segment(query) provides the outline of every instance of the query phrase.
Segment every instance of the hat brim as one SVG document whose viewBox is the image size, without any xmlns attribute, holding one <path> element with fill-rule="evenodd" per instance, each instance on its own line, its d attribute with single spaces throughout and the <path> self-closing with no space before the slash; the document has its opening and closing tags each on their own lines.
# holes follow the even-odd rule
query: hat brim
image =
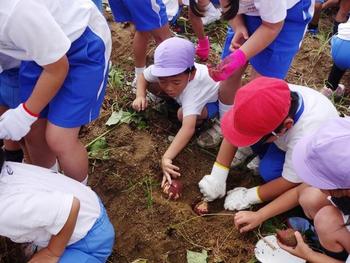
<svg viewBox="0 0 350 263">
<path fill-rule="evenodd" d="M 316 169 L 312 170 L 311 167 L 311 163 L 307 161 L 309 159 L 307 155 L 308 155 L 307 150 L 315 134 L 305 136 L 299 140 L 295 147 L 294 147 L 292 155 L 293 167 L 297 174 L 300 179 L 306 183 L 312 186 L 317 188 L 326 190 L 337 189 L 338 187 L 333 183 L 322 175 L 323 174 L 318 174 Z"/>
<path fill-rule="evenodd" d="M 157 77 L 167 77 L 176 75 L 181 73 L 185 71 L 188 68 L 159 68 L 155 66 L 154 65 L 151 69 L 151 74 Z"/>
<path fill-rule="evenodd" d="M 260 136 L 248 136 L 243 134 L 239 132 L 235 129 L 233 124 L 234 122 L 234 114 L 232 108 L 231 110 L 225 113 L 221 121 L 221 127 L 224 138 L 230 142 L 233 145 L 237 147 L 245 147 L 250 146 L 258 142 L 262 137 Z"/>
</svg>

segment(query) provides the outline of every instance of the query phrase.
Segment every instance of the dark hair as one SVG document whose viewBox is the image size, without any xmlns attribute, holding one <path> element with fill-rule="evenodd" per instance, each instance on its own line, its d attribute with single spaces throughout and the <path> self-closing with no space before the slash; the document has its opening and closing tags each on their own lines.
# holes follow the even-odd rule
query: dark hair
<svg viewBox="0 0 350 263">
<path fill-rule="evenodd" d="M 193 14 L 197 16 L 198 17 L 204 17 L 205 10 L 204 10 L 200 7 L 199 6 L 195 0 L 190 0 L 189 3 L 190 8 Z"/>
<path fill-rule="evenodd" d="M 192 73 L 196 68 L 194 65 L 193 66 L 186 69 L 183 73 Z"/>
<path fill-rule="evenodd" d="M 291 102 L 288 114 L 281 124 L 273 131 L 277 133 L 278 133 L 283 129 L 284 125 L 284 120 L 289 117 L 292 118 L 294 118 L 295 115 L 299 106 L 299 97 L 297 93 L 298 92 L 291 91 Z"/>
<path fill-rule="evenodd" d="M 5 153 L 2 147 L 0 147 L 0 172 L 2 168 L 5 161 Z"/>
<path fill-rule="evenodd" d="M 230 20 L 234 18 L 237 14 L 239 10 L 239 0 L 228 0 L 229 3 L 223 8 L 227 9 L 226 8 L 228 9 L 224 12 L 223 11 L 222 18 L 225 20 Z"/>
</svg>

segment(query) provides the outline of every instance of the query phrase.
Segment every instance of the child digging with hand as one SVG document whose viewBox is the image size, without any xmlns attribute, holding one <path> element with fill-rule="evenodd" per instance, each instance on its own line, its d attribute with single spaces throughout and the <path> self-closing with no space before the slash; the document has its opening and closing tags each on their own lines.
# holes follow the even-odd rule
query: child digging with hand
<svg viewBox="0 0 350 263">
<path fill-rule="evenodd" d="M 188 143 L 195 132 L 196 125 L 206 119 L 215 117 L 218 112 L 218 105 L 217 101 L 219 84 L 213 81 L 210 77 L 206 66 L 194 62 L 195 54 L 195 47 L 190 41 L 175 37 L 164 41 L 156 48 L 154 56 L 154 65 L 149 66 L 140 77 L 137 83 L 137 87 L 136 98 L 133 102 L 133 108 L 138 111 L 145 110 L 147 104 L 146 93 L 148 89 L 157 94 L 163 93 L 177 101 L 181 106 L 178 111 L 178 118 L 183 124 L 174 139 L 162 158 L 162 169 L 164 174 L 162 185 L 163 186 L 167 180 L 170 185 L 173 179 L 180 176 L 179 167 L 172 164 L 175 158 Z M 148 87 L 150 83 L 156 84 L 151 87 Z"/>
</svg>

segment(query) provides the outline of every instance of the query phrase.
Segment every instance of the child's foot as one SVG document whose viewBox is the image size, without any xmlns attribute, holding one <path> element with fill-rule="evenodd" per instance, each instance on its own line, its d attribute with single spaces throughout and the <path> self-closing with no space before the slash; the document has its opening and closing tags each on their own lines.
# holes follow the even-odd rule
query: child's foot
<svg viewBox="0 0 350 263">
<path fill-rule="evenodd" d="M 198 40 L 198 44 L 196 50 L 196 55 L 201 59 L 199 60 L 206 61 L 208 59 L 210 50 L 210 44 L 208 36 L 204 37 L 206 38 L 200 39 Z"/>
<path fill-rule="evenodd" d="M 220 19 L 221 15 L 221 13 L 219 9 L 217 8 L 210 2 L 207 7 L 207 9 L 205 13 L 205 16 L 201 18 L 202 20 L 203 25 L 207 25 L 216 21 Z"/>
<path fill-rule="evenodd" d="M 219 121 L 216 118 L 213 125 L 210 129 L 209 129 L 201 133 L 199 137 L 197 139 L 197 143 L 200 147 L 209 149 L 217 147 L 221 143 L 222 137 L 221 129 Z"/>
</svg>

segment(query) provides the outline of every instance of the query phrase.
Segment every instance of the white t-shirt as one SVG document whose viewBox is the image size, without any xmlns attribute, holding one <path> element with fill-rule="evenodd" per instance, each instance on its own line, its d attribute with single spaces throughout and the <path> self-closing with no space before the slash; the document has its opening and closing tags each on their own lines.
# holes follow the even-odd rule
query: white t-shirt
<svg viewBox="0 0 350 263">
<path fill-rule="evenodd" d="M 301 0 L 240 0 L 239 3 L 240 7 L 239 8 L 238 14 L 245 14 L 251 16 L 260 16 L 262 20 L 271 23 L 275 23 L 283 21 L 287 15 L 287 10 L 291 8 Z"/>
<path fill-rule="evenodd" d="M 337 36 L 341 39 L 350 41 L 350 17 L 348 21 L 344 23 L 340 23 L 338 27 L 338 32 Z"/>
<path fill-rule="evenodd" d="M 168 21 L 170 21 L 175 17 L 178 12 L 179 8 L 179 4 L 178 0 L 163 0 L 163 2 L 166 7 L 166 11 L 168 19 Z"/>
<path fill-rule="evenodd" d="M 193 80 L 189 81 L 186 87 L 183 91 L 178 97 L 174 98 L 182 107 L 183 113 L 183 117 L 191 115 L 200 115 L 204 107 L 207 103 L 214 102 L 218 101 L 218 95 L 219 83 L 214 81 L 209 75 L 207 66 L 201 64 L 195 63 L 196 73 Z M 151 74 L 151 69 L 154 65 L 150 65 L 143 73 L 146 81 L 151 82 L 158 82 L 158 78 Z"/>
<path fill-rule="evenodd" d="M 321 127 L 322 123 L 335 117 L 339 116 L 337 110 L 329 99 L 317 91 L 306 87 L 290 84 L 288 84 L 290 89 L 297 92 L 302 97 L 304 105 L 304 110 L 300 117 L 293 127 L 289 130 L 285 134 L 275 141 L 276 146 L 285 152 L 286 152 L 282 175 L 287 180 L 294 183 L 298 183 L 302 182 L 295 172 L 292 161 L 292 154 L 294 147 L 301 138 L 311 133 Z"/>
<path fill-rule="evenodd" d="M 0 73 L 5 70 L 11 69 L 14 68 L 18 68 L 20 65 L 20 61 L 8 56 L 4 54 L 0 53 L 0 62 L 1 60 L 0 67 Z"/>
<path fill-rule="evenodd" d="M 104 41 L 106 49 L 105 56 L 107 62 L 111 52 L 111 40 L 110 31 L 106 21 L 92 1 L 88 0 L 9 0 L 0 0 L 0 52 L 18 60 L 32 60 L 41 66 L 49 64 L 54 62 L 61 58 L 69 49 L 72 42 L 79 38 L 88 27 Z"/>
<path fill-rule="evenodd" d="M 74 231 L 69 241 L 68 245 L 76 242 L 83 238 L 92 227 L 100 214 L 100 207 L 97 195 L 88 187 L 62 174 L 56 173 L 51 170 L 31 165 L 11 162 L 5 162 L 0 176 L 0 235 L 8 237 L 16 243 L 32 242 L 41 247 L 46 247 L 52 235 L 56 235 L 62 229 L 68 218 L 74 197 L 80 200 L 80 209 Z"/>
</svg>

